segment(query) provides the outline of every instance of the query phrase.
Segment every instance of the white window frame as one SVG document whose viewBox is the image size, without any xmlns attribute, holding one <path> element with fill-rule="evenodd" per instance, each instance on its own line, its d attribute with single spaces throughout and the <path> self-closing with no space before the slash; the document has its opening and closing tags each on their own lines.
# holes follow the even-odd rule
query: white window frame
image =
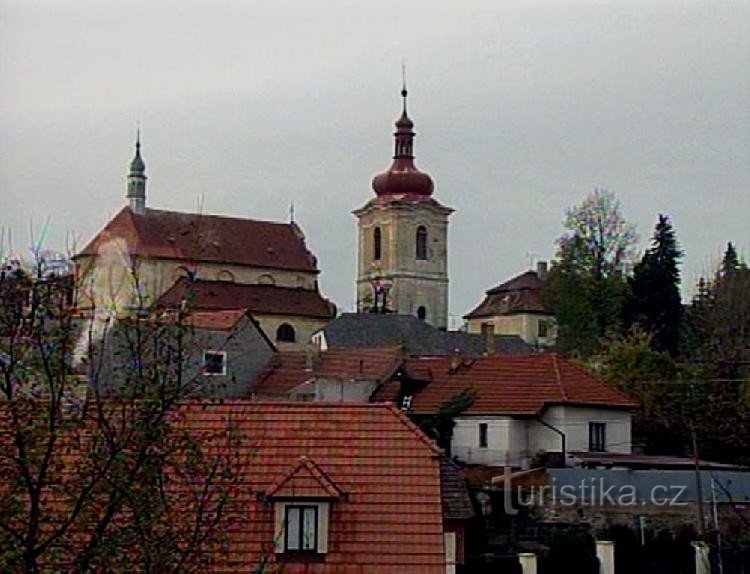
<svg viewBox="0 0 750 574">
<path fill-rule="evenodd" d="M 206 376 L 225 376 L 227 369 L 227 355 L 226 351 L 217 351 L 208 349 L 203 351 L 201 373 Z M 222 357 L 222 370 L 220 373 L 216 372 L 206 372 L 206 354 L 221 355 Z"/>
<path fill-rule="evenodd" d="M 279 501 L 274 503 L 275 519 L 275 551 L 277 554 L 292 555 L 297 554 L 297 551 L 291 552 L 286 552 L 286 523 L 287 506 L 313 506 L 317 507 L 317 548 L 313 551 L 306 551 L 302 553 L 315 554 L 326 554 L 328 551 L 328 538 L 329 522 L 330 502 L 306 500 L 302 499 L 297 500 Z"/>
</svg>

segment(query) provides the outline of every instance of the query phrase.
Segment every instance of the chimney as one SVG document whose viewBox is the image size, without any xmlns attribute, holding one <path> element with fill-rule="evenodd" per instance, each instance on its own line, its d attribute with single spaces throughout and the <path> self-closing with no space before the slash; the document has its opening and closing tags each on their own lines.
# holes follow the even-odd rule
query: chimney
<svg viewBox="0 0 750 574">
<path fill-rule="evenodd" d="M 539 279 L 544 281 L 547 279 L 548 267 L 548 263 L 545 261 L 537 261 L 537 275 Z"/>
<path fill-rule="evenodd" d="M 306 349 L 305 362 L 305 370 L 310 372 L 314 370 L 314 368 L 318 361 L 320 357 L 320 352 L 317 348 L 315 344 L 312 343 L 307 345 Z"/>
<path fill-rule="evenodd" d="M 460 350 L 457 347 L 453 352 L 451 356 L 450 365 L 450 370 L 451 374 L 455 373 L 458 369 L 462 363 L 462 359 Z"/>
</svg>

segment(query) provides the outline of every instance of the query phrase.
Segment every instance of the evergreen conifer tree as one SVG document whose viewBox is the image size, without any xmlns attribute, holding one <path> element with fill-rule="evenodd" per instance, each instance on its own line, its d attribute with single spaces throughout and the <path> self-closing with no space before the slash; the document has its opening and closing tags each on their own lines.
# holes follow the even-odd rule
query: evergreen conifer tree
<svg viewBox="0 0 750 574">
<path fill-rule="evenodd" d="M 659 214 L 651 245 L 635 268 L 631 283 L 631 300 L 629 306 L 629 317 L 631 325 L 636 325 L 651 335 L 651 343 L 654 350 L 668 353 L 675 357 L 678 351 L 680 332 L 680 324 L 683 312 L 679 287 L 680 282 L 679 263 L 682 254 L 677 241 L 675 231 L 667 215 Z"/>
</svg>

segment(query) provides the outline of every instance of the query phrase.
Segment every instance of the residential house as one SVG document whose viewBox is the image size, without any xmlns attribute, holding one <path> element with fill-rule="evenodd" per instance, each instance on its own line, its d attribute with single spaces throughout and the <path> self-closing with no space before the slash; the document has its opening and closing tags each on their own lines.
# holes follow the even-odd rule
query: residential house
<svg viewBox="0 0 750 574">
<path fill-rule="evenodd" d="M 481 333 L 519 336 L 527 343 L 536 347 L 547 347 L 553 345 L 556 339 L 556 330 L 554 316 L 545 299 L 544 292 L 546 286 L 547 266 L 546 262 L 539 262 L 536 271 L 527 271 L 487 291 L 484 300 L 474 309 L 464 316 L 469 333 Z"/>
<path fill-rule="evenodd" d="M 498 466 L 528 467 L 537 455 L 556 453 L 563 456 L 578 451 L 597 451 L 627 453 L 631 451 L 631 412 L 635 404 L 584 369 L 554 353 L 537 353 L 529 355 L 507 356 L 498 355 L 467 359 L 457 356 L 407 358 L 401 365 L 398 377 L 393 377 L 373 394 L 373 401 L 391 400 L 416 417 L 435 415 L 441 407 L 467 389 L 476 393 L 473 403 L 456 417 L 450 444 L 450 454 L 465 463 Z"/>
<path fill-rule="evenodd" d="M 203 431 L 219 445 L 227 443 L 215 431 L 231 420 L 231 432 L 241 440 L 236 453 L 243 456 L 241 491 L 230 495 L 228 515 L 240 514 L 242 519 L 226 526 L 227 539 L 214 557 L 213 571 L 251 572 L 264 559 L 269 561 L 269 571 L 296 574 L 303 572 L 381 574 L 443 574 L 447 572 L 446 539 L 441 482 L 441 454 L 434 444 L 398 410 L 388 404 L 272 403 L 233 400 L 208 404 L 194 403 L 185 407 L 186 425 L 200 435 Z"/>
<path fill-rule="evenodd" d="M 250 391 L 254 397 L 269 399 L 352 402 L 368 402 L 376 390 L 386 381 L 395 376 L 403 360 L 403 351 L 397 347 L 384 347 L 363 349 L 332 349 L 322 352 L 310 350 L 303 352 L 288 351 L 276 353 L 251 386 Z"/>
<path fill-rule="evenodd" d="M 99 390 L 116 393 L 123 385 L 131 384 L 141 375 L 135 371 L 144 368 L 165 371 L 170 369 L 169 380 L 185 385 L 185 396 L 248 397 L 249 384 L 261 374 L 277 350 L 254 318 L 244 310 L 213 310 L 186 314 L 177 319 L 174 313 L 160 313 L 138 321 L 125 316 L 114 324 L 110 332 L 100 338 L 97 343 L 89 352 L 101 367 L 93 369 L 81 368 L 82 373 L 88 373 L 90 389 L 99 384 Z M 137 336 L 141 342 L 141 351 L 135 351 L 132 342 Z M 173 359 L 179 351 L 180 360 Z"/>
</svg>

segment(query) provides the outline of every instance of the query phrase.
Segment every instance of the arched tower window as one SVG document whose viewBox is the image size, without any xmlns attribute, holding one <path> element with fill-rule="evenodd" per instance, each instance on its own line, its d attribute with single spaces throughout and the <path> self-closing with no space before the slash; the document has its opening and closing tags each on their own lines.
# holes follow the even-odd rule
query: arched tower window
<svg viewBox="0 0 750 574">
<path fill-rule="evenodd" d="M 382 257 L 382 235 L 380 227 L 375 227 L 373 233 L 373 260 L 380 260 Z"/>
<path fill-rule="evenodd" d="M 418 226 L 416 233 L 416 259 L 421 260 L 427 260 L 427 238 L 428 236 L 426 228 L 423 226 Z"/>
<path fill-rule="evenodd" d="M 282 342 L 288 342 L 292 343 L 296 341 L 296 333 L 294 327 L 287 323 L 283 323 L 277 328 L 276 335 L 276 340 Z"/>
<path fill-rule="evenodd" d="M 418 319 L 422 320 L 426 320 L 427 311 L 425 306 L 419 306 L 417 310 L 417 315 Z"/>
</svg>

